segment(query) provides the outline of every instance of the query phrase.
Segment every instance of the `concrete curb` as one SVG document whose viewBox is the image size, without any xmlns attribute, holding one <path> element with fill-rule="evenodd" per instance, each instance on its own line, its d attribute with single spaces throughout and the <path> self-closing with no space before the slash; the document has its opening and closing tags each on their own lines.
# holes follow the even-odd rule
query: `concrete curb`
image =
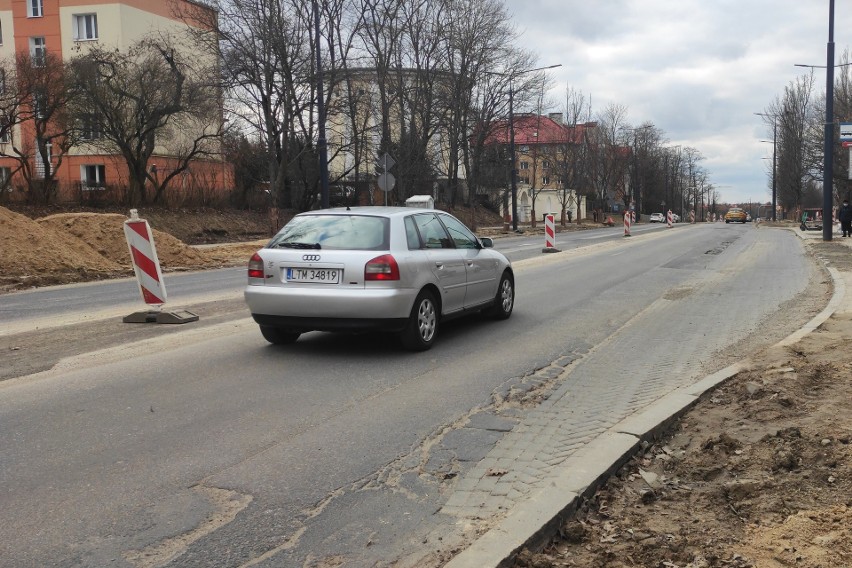
<svg viewBox="0 0 852 568">
<path fill-rule="evenodd" d="M 528 500 L 513 509 L 499 524 L 488 531 L 448 563 L 444 568 L 508 568 L 514 563 L 516 555 L 525 548 L 537 550 L 543 547 L 565 521 L 573 516 L 586 497 L 592 495 L 615 472 L 633 457 L 642 444 L 660 437 L 672 423 L 693 407 L 706 393 L 733 376 L 754 366 L 752 359 L 746 359 L 718 371 L 689 386 L 671 392 L 637 413 L 626 418 L 606 432 L 580 449 L 560 466 L 561 473 L 551 482 L 550 486 L 533 493 Z M 838 270 L 828 267 L 835 290 L 826 308 L 801 328 L 769 349 L 793 345 L 828 320 L 843 303 L 846 291 L 844 280 Z"/>
</svg>

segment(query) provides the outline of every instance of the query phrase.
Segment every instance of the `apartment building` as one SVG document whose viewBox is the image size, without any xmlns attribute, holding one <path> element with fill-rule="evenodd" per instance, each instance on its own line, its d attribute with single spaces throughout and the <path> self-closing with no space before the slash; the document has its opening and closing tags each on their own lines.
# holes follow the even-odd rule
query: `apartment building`
<svg viewBox="0 0 852 568">
<path fill-rule="evenodd" d="M 545 114 L 515 114 L 513 121 L 515 148 L 515 166 L 517 176 L 518 222 L 529 222 L 534 213 L 539 222 L 544 214 L 554 214 L 559 219 L 563 211 L 572 218 L 586 218 L 586 199 L 577 188 L 571 186 L 571 177 L 577 177 L 573 170 L 579 167 L 582 160 L 580 154 L 587 142 L 587 132 L 597 126 L 594 122 L 572 125 L 565 124 L 562 113 Z M 505 120 L 492 129 L 493 134 L 485 143 L 491 145 L 509 145 L 509 130 Z"/>
<path fill-rule="evenodd" d="M 190 0 L 0 0 L 0 61 L 6 62 L 7 70 L 17 54 L 28 53 L 34 66 L 45 60 L 48 53 L 67 62 L 93 45 L 125 50 L 144 37 L 154 34 L 165 36 L 185 30 L 187 25 L 181 15 L 206 11 L 210 21 L 215 21 L 215 10 Z M 121 156 L 107 152 L 95 143 L 102 135 L 98 129 L 98 116 L 92 116 L 90 124 L 83 125 L 82 142 L 65 152 L 60 161 L 54 159 L 48 147 L 48 159 L 57 183 L 56 199 L 60 201 L 86 200 L 86 193 L 101 192 L 110 187 L 126 187 L 128 183 L 128 168 Z M 220 140 L 214 144 L 218 150 L 217 157 L 194 160 L 189 169 L 174 185 L 177 191 L 223 192 L 233 184 L 232 168 L 222 160 Z M 12 158 L 0 156 L 0 182 L 6 182 L 4 189 L 12 200 L 26 200 L 23 179 L 18 171 L 21 165 Z M 156 176 L 164 176 L 175 164 L 177 140 L 157 138 L 156 148 L 148 167 Z M 0 154 L 11 155 L 13 145 L 19 150 L 32 147 L 33 128 L 24 121 L 0 136 Z M 32 151 L 32 170 L 36 179 L 45 171 L 44 157 Z M 0 89 L 4 88 L 5 78 L 0 75 Z M 202 130 L 219 126 L 198 125 Z"/>
<path fill-rule="evenodd" d="M 391 144 L 400 144 L 402 130 L 422 133 L 431 129 L 415 121 L 412 115 L 423 118 L 424 108 L 441 96 L 441 90 L 449 85 L 450 74 L 434 71 L 426 73 L 413 69 L 394 69 L 381 76 L 375 68 L 350 68 L 339 76 L 332 90 L 331 103 L 328 108 L 327 127 L 330 177 L 340 188 L 355 188 L 356 179 L 359 186 L 358 196 L 361 204 L 382 204 L 385 197 L 376 184 L 376 167 L 382 168 L 380 157 L 386 155 L 381 146 L 383 137 L 388 137 Z M 431 134 L 421 157 L 423 163 L 428 164 L 428 171 L 419 171 L 406 181 L 400 167 L 388 171 L 403 183 L 397 183 L 395 191 L 399 203 L 414 194 L 429 194 L 437 199 L 447 180 L 445 173 L 451 169 L 451 157 L 445 133 L 438 129 Z M 423 101 L 424 92 L 433 97 L 432 101 Z M 383 118 L 388 131 L 383 134 Z M 382 81 L 384 89 L 384 110 L 382 98 Z"/>
</svg>

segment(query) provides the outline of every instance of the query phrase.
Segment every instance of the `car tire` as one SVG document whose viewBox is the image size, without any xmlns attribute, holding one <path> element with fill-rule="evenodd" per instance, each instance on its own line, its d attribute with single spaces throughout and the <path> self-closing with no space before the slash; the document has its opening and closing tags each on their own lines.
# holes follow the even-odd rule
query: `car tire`
<svg viewBox="0 0 852 568">
<path fill-rule="evenodd" d="M 438 308 L 434 295 L 429 290 L 422 290 L 418 295 L 413 306 L 407 323 L 400 336 L 401 343 L 404 348 L 411 351 L 424 351 L 431 348 L 437 336 L 439 319 Z"/>
<path fill-rule="evenodd" d="M 297 341 L 297 340 L 302 333 L 289 331 L 278 327 L 261 325 L 260 328 L 261 333 L 268 342 L 275 345 L 284 345 L 291 344 Z"/>
<path fill-rule="evenodd" d="M 493 304 L 485 312 L 486 315 L 495 319 L 502 320 L 508 319 L 511 315 L 514 307 L 515 289 L 513 275 L 506 270 L 501 277 Z"/>
</svg>

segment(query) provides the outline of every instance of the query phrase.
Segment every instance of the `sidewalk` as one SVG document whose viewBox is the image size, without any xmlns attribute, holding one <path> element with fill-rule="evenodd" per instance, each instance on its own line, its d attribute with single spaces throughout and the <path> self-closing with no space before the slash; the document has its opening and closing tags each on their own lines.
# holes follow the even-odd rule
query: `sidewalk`
<svg viewBox="0 0 852 568">
<path fill-rule="evenodd" d="M 508 455 L 520 453 L 529 459 L 530 468 L 518 473 L 518 466 L 500 462 L 500 452 L 493 452 L 478 466 L 485 477 L 488 471 L 511 472 L 489 480 L 489 487 L 463 486 L 448 501 L 444 511 L 460 515 L 470 514 L 476 504 L 486 503 L 485 515 L 500 504 L 495 501 L 495 495 L 511 495 L 514 489 L 518 501 L 507 516 L 446 565 L 450 568 L 475 568 L 511 566 L 515 555 L 524 548 L 537 549 L 555 533 L 565 519 L 571 517 L 586 497 L 592 494 L 616 471 L 633 457 L 646 441 L 653 440 L 675 420 L 690 410 L 702 396 L 736 374 L 753 367 L 754 361 L 746 359 L 695 382 L 676 388 L 660 399 L 648 394 L 655 402 L 637 408 L 619 423 L 612 425 L 601 423 L 588 429 L 589 416 L 577 417 L 565 412 L 566 386 L 551 396 L 529 419 L 505 437 L 498 449 Z M 845 293 L 852 284 L 852 272 L 842 272 L 830 267 L 835 291 L 826 308 L 802 328 L 781 342 L 776 347 L 793 345 L 837 313 L 852 313 L 852 296 Z M 538 463 L 547 463 L 548 457 L 559 463 L 556 473 L 547 477 L 547 485 L 524 492 L 517 489 L 524 476 L 541 478 L 541 468 L 531 467 Z M 595 408 L 626 404 L 624 400 L 602 397 L 597 393 L 581 405 L 573 399 L 574 408 L 584 408 L 584 414 L 595 415 Z M 553 446 L 553 440 L 560 438 L 560 430 L 570 430 L 580 424 L 587 424 L 587 432 L 574 432 L 574 445 Z M 817 245 L 822 238 L 822 232 L 791 229 L 802 239 Z M 852 239 L 834 235 L 837 243 L 852 249 Z M 501 483 L 506 484 L 510 491 L 494 491 Z M 571 390 L 579 389 L 575 380 Z M 464 488 L 469 490 L 466 500 Z"/>
</svg>

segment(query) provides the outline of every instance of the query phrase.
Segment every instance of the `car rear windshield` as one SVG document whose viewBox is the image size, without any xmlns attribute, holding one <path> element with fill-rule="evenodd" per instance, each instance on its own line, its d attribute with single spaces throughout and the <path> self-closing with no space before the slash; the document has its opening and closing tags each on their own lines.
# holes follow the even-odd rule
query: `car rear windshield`
<svg viewBox="0 0 852 568">
<path fill-rule="evenodd" d="M 389 250 L 389 218 L 361 215 L 300 215 L 293 218 L 270 242 L 266 248 L 292 248 L 346 250 Z"/>
</svg>

